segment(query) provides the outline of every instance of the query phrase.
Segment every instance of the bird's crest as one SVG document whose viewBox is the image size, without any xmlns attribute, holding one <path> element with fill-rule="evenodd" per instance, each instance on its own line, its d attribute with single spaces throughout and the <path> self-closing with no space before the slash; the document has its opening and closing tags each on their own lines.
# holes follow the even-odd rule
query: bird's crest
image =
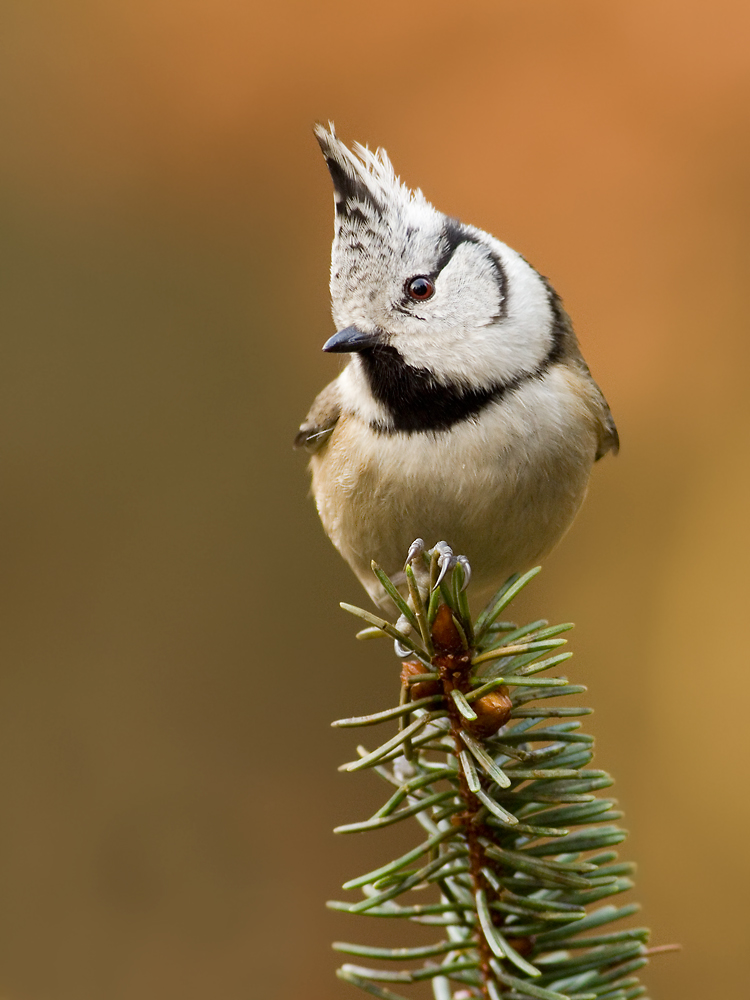
<svg viewBox="0 0 750 1000">
<path fill-rule="evenodd" d="M 326 161 L 333 181 L 337 215 L 356 219 L 364 207 L 374 208 L 381 214 L 387 209 L 404 209 L 410 205 L 429 205 L 420 189 L 409 189 L 397 176 L 386 152 L 381 148 L 374 150 L 355 142 L 351 151 L 337 136 L 333 122 L 329 122 L 328 128 L 320 124 L 315 125 L 314 132 Z"/>
</svg>

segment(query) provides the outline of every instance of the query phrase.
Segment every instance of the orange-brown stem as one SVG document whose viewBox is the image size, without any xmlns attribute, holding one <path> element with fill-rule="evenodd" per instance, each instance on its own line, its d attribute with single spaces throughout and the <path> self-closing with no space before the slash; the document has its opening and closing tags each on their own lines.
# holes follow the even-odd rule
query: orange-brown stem
<svg viewBox="0 0 750 1000">
<path fill-rule="evenodd" d="M 465 694 L 470 688 L 472 651 L 464 646 L 459 632 L 455 625 L 451 609 L 443 603 L 438 609 L 431 632 L 435 654 L 431 661 L 441 679 L 454 742 L 456 757 L 465 747 L 460 735 L 461 730 L 468 727 L 451 696 L 452 689 Z M 464 810 L 454 817 L 454 822 L 463 826 L 469 854 L 470 873 L 475 892 L 488 889 L 482 870 L 488 861 L 479 837 L 487 834 L 487 830 L 477 817 L 482 807 L 478 798 L 470 789 L 463 771 L 459 766 L 458 770 L 460 791 L 464 804 Z M 490 1000 L 487 983 L 491 979 L 497 984 L 490 965 L 491 950 L 483 934 L 478 931 L 478 946 L 482 979 L 482 1000 Z"/>
</svg>

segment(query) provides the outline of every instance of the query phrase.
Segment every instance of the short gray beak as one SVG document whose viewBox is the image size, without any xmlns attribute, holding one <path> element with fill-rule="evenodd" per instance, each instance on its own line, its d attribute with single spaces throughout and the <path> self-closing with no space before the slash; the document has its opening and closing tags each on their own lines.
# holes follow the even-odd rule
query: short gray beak
<svg viewBox="0 0 750 1000">
<path fill-rule="evenodd" d="M 322 349 L 326 352 L 333 353 L 355 353 L 382 343 L 382 335 L 378 333 L 364 333 L 354 326 L 350 326 L 337 332 L 327 340 Z"/>
</svg>

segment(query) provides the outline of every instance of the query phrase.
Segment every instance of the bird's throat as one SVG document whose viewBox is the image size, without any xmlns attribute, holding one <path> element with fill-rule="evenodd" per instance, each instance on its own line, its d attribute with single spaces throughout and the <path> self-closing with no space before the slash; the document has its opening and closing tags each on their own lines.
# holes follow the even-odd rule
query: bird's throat
<svg viewBox="0 0 750 1000">
<path fill-rule="evenodd" d="M 373 396 L 386 410 L 390 419 L 388 424 L 377 423 L 374 428 L 383 433 L 405 432 L 409 433 L 448 430 L 454 425 L 478 415 L 482 409 L 516 387 L 517 379 L 509 383 L 494 384 L 486 388 L 470 389 L 456 383 L 437 381 L 428 369 L 409 365 L 395 348 L 385 345 L 379 345 L 359 352 L 363 372 Z"/>
</svg>

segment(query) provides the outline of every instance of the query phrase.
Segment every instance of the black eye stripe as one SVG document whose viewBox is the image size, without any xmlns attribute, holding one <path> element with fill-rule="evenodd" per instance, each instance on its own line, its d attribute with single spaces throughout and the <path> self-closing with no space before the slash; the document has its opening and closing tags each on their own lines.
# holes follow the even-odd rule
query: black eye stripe
<svg viewBox="0 0 750 1000">
<path fill-rule="evenodd" d="M 463 230 L 458 220 L 448 219 L 445 223 L 440 238 L 440 244 L 441 249 L 435 267 L 435 273 L 439 272 L 448 264 L 456 250 L 463 243 L 468 242 L 479 243 L 477 239 Z"/>
</svg>

